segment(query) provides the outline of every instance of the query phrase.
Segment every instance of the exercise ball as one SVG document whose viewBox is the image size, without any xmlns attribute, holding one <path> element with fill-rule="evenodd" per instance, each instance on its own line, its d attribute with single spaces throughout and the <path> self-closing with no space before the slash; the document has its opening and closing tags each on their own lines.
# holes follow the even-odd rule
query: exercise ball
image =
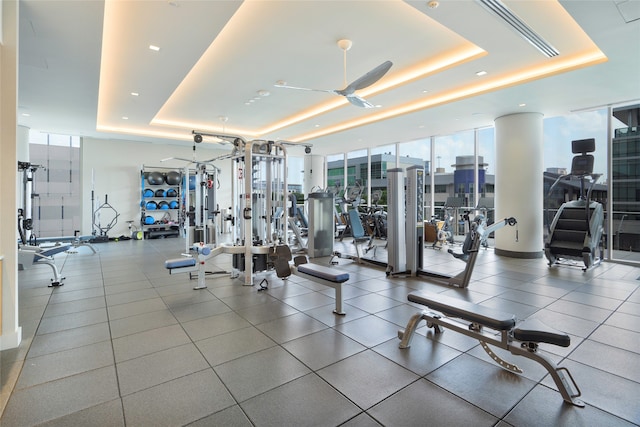
<svg viewBox="0 0 640 427">
<path fill-rule="evenodd" d="M 147 175 L 147 179 L 150 185 L 162 185 L 164 182 L 164 177 L 162 173 L 158 172 L 151 172 Z"/>
<path fill-rule="evenodd" d="M 166 190 L 166 197 L 171 197 L 169 198 L 177 197 L 178 193 L 176 189 L 174 188 L 170 188 Z"/>
<path fill-rule="evenodd" d="M 195 190 L 196 188 L 196 176 L 190 176 L 189 179 L 189 190 Z"/>
<path fill-rule="evenodd" d="M 169 208 L 172 209 L 177 209 L 179 207 L 179 203 L 178 202 L 174 200 L 169 203 Z"/>
<path fill-rule="evenodd" d="M 157 189 L 155 192 L 155 197 L 165 197 L 165 190 L 163 189 Z"/>
<path fill-rule="evenodd" d="M 154 197 L 154 191 L 151 189 L 145 189 L 143 195 L 147 198 Z"/>
<path fill-rule="evenodd" d="M 160 201 L 158 205 L 159 209 L 164 210 L 168 210 L 169 208 L 169 203 L 165 201 Z"/>
<path fill-rule="evenodd" d="M 152 201 L 148 201 L 145 206 L 147 210 L 153 210 L 157 209 L 157 205 L 156 202 Z"/>
<path fill-rule="evenodd" d="M 180 183 L 180 173 L 176 171 L 171 171 L 166 174 L 165 179 L 166 183 L 169 185 L 179 185 Z"/>
<path fill-rule="evenodd" d="M 144 224 L 147 225 L 151 225 L 155 223 L 155 221 L 154 217 L 150 216 L 145 216 L 144 220 Z"/>
</svg>

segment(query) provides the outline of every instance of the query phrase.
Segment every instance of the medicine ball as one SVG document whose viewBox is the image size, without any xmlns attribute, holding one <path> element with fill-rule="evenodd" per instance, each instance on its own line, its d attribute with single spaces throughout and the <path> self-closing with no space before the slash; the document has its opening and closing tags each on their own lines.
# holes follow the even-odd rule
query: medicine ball
<svg viewBox="0 0 640 427">
<path fill-rule="evenodd" d="M 176 171 L 171 171 L 166 174 L 165 180 L 168 185 L 179 185 L 180 183 L 180 173 Z"/>
<path fill-rule="evenodd" d="M 196 188 L 196 176 L 190 176 L 189 179 L 189 190 L 195 190 Z"/>
<path fill-rule="evenodd" d="M 147 210 L 153 210 L 157 209 L 157 205 L 156 202 L 152 201 L 148 201 L 145 206 Z"/>
<path fill-rule="evenodd" d="M 171 197 L 169 198 L 177 197 L 178 194 L 176 189 L 172 188 L 171 188 L 167 190 L 166 191 L 166 197 Z"/>
<path fill-rule="evenodd" d="M 147 198 L 154 197 L 154 191 L 151 189 L 145 189 L 143 195 Z"/>
<path fill-rule="evenodd" d="M 147 225 L 151 225 L 155 223 L 155 221 L 154 217 L 150 216 L 145 216 L 144 220 L 144 224 Z"/>
<path fill-rule="evenodd" d="M 157 189 L 155 192 L 155 197 L 165 197 L 165 190 L 163 189 Z"/>
<path fill-rule="evenodd" d="M 159 209 L 164 210 L 168 210 L 169 208 L 169 203 L 165 201 L 162 201 L 158 203 L 158 205 Z"/>
<path fill-rule="evenodd" d="M 162 185 L 164 182 L 164 177 L 162 173 L 158 172 L 151 172 L 147 175 L 147 179 L 150 185 Z"/>
<path fill-rule="evenodd" d="M 179 203 L 178 202 L 174 200 L 169 203 L 169 208 L 172 209 L 177 209 L 179 207 Z"/>
</svg>

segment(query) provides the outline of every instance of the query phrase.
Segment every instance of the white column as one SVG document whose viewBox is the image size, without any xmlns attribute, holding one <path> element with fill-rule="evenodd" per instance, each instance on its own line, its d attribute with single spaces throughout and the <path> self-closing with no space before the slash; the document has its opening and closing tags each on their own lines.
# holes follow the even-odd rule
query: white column
<svg viewBox="0 0 640 427">
<path fill-rule="evenodd" d="M 539 113 L 518 113 L 500 117 L 495 120 L 496 156 L 495 211 L 495 220 L 498 221 L 506 217 L 515 217 L 517 221 L 518 237 L 517 241 L 514 227 L 505 227 L 495 233 L 496 254 L 518 258 L 542 258 L 543 237 L 543 115 Z"/>
<path fill-rule="evenodd" d="M 324 156 L 309 154 L 304 155 L 304 186 L 303 191 L 306 196 L 310 193 L 312 188 L 317 187 L 323 188 L 326 186 L 325 181 L 325 173 Z"/>
<path fill-rule="evenodd" d="M 21 329 L 18 325 L 18 284 L 16 243 L 18 238 L 17 225 L 18 182 L 17 177 L 17 107 L 18 31 L 18 1 L 10 0 L 0 1 L 1 16 L 0 73 L 0 184 L 3 200 L 0 206 L 0 254 L 3 258 L 1 292 L 1 313 L 0 350 L 18 347 L 22 339 Z"/>
</svg>

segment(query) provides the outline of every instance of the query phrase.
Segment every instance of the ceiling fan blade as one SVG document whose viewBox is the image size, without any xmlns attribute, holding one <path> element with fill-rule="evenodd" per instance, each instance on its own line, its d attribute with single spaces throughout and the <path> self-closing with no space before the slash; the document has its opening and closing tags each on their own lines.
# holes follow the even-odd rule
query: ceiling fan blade
<svg viewBox="0 0 640 427">
<path fill-rule="evenodd" d="M 368 101 L 361 97 L 354 94 L 350 94 L 345 96 L 350 103 L 356 106 L 364 108 L 375 108 L 375 106 Z"/>
<path fill-rule="evenodd" d="M 299 87 L 292 86 L 286 85 L 275 84 L 274 86 L 280 88 L 293 89 L 298 90 L 313 91 L 324 92 L 333 93 L 337 93 L 335 92 L 337 91 L 333 90 L 315 89 Z"/>
<path fill-rule="evenodd" d="M 375 83 L 385 75 L 389 70 L 393 64 L 391 61 L 386 61 L 370 71 L 351 83 L 344 89 L 339 92 L 346 96 L 356 91 L 367 87 Z"/>
</svg>

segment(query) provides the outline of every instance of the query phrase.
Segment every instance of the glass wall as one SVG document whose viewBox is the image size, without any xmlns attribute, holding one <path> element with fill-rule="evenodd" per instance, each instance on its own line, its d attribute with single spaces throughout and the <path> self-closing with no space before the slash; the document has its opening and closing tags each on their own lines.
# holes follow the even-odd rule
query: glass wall
<svg viewBox="0 0 640 427">
<path fill-rule="evenodd" d="M 561 203 L 580 197 L 580 180 L 564 181 L 549 194 L 549 189 L 558 176 L 570 173 L 573 156 L 571 145 L 572 140 L 594 138 L 596 143 L 593 173 L 599 177 L 593 188 L 591 198 L 603 204 L 605 211 L 605 244 L 612 252 L 610 258 L 638 262 L 640 258 L 640 105 L 600 109 L 544 119 L 544 139 L 543 143 L 544 165 L 543 179 L 545 230 Z M 327 158 L 329 166 L 329 187 L 346 182 L 353 185 L 358 179 L 364 188 L 362 196 L 371 195 L 370 204 L 386 205 L 387 170 L 397 166 L 406 169 L 409 165 L 420 164 L 425 168 L 425 218 L 430 218 L 432 206 L 436 217 L 444 218 L 444 205 L 451 206 L 457 223 L 456 232 L 459 236 L 466 232 L 461 221 L 466 210 L 485 208 L 489 222 L 493 222 L 495 187 L 495 129 L 490 127 L 456 133 L 452 135 L 432 137 L 331 156 Z M 345 155 L 349 163 L 345 170 Z"/>
<path fill-rule="evenodd" d="M 369 173 L 368 150 L 365 149 L 348 152 L 347 155 L 347 183 L 348 187 L 347 191 L 348 195 L 347 197 L 354 206 L 366 205 L 369 198 L 368 188 L 369 184 Z"/>
<path fill-rule="evenodd" d="M 462 236 L 465 232 L 465 223 L 464 218 L 465 212 L 472 210 L 475 206 L 475 157 L 474 131 L 470 130 L 451 135 L 436 137 L 434 141 L 435 147 L 435 160 L 436 166 L 435 175 L 434 204 L 436 208 L 435 215 L 443 220 L 445 216 L 445 209 L 448 208 L 456 223 L 455 234 Z"/>
<path fill-rule="evenodd" d="M 612 133 L 611 158 L 611 183 L 610 187 L 612 195 L 610 203 L 611 209 L 611 226 L 609 230 L 611 237 L 612 259 L 633 262 L 640 262 L 640 126 L 640 104 L 631 106 L 624 106 L 611 109 L 609 117 L 611 121 Z"/>
</svg>

